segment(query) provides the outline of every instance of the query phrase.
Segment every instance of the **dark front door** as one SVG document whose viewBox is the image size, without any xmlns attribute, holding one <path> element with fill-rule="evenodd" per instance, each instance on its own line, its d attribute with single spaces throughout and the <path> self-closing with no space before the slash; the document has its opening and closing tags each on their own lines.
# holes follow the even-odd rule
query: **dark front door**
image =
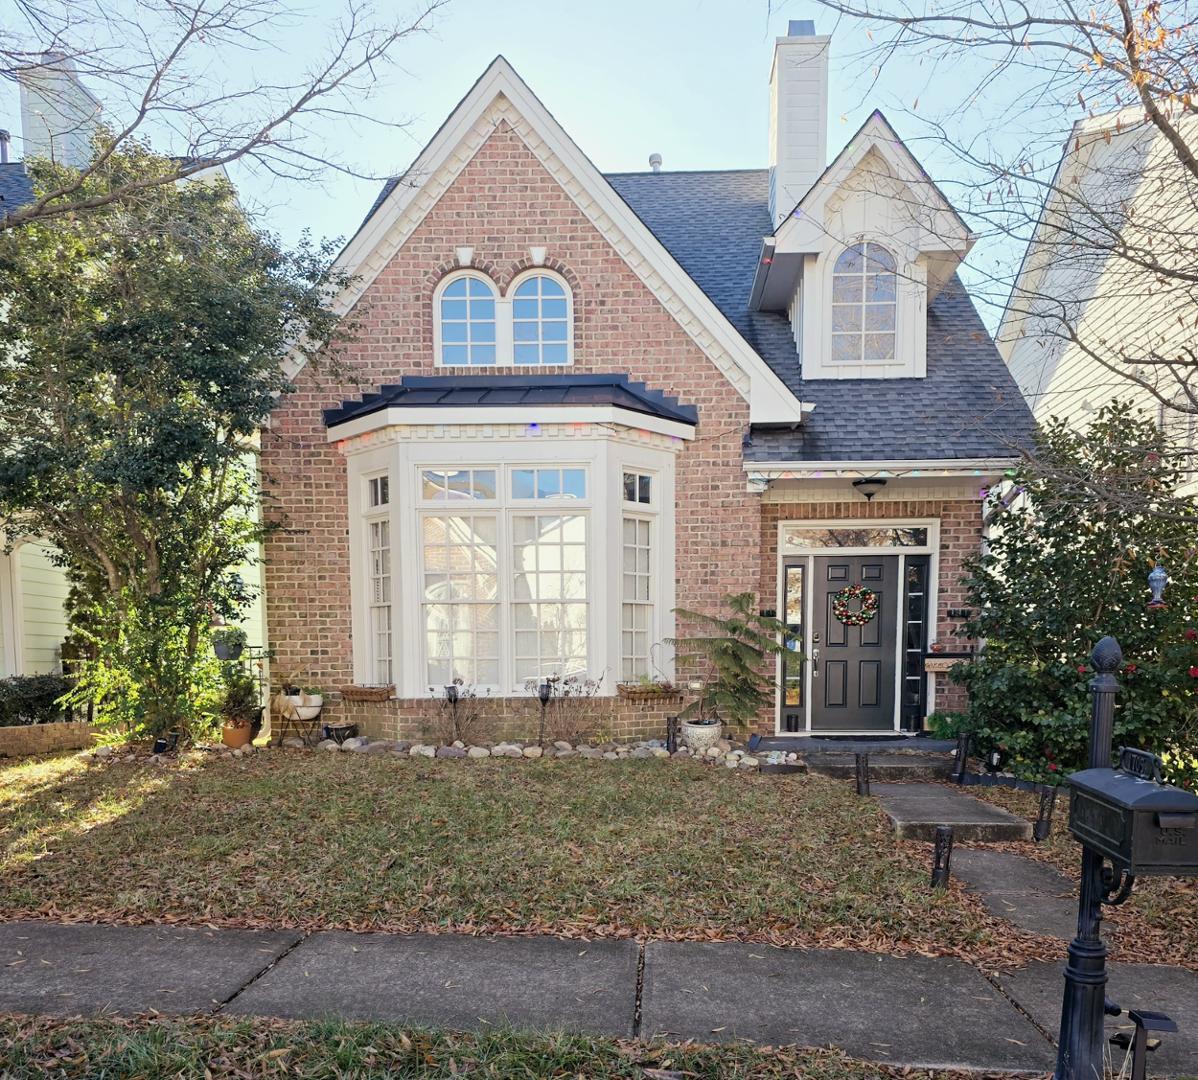
<svg viewBox="0 0 1198 1080">
<path fill-rule="evenodd" d="M 809 653 L 812 665 L 811 704 L 811 731 L 870 731 L 893 730 L 895 713 L 896 635 L 898 599 L 898 556 L 814 557 L 813 562 L 813 614 Z M 834 614 L 834 599 L 839 590 L 859 584 L 877 595 L 876 615 L 863 625 L 848 625 Z M 859 599 L 848 602 L 852 612 L 862 607 Z"/>
</svg>

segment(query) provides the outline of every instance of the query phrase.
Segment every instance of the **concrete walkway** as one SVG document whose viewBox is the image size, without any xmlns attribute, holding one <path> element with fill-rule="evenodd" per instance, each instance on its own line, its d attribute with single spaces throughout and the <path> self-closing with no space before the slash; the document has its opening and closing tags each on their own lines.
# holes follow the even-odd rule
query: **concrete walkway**
<svg viewBox="0 0 1198 1080">
<path fill-rule="evenodd" d="M 461 936 L 275 932 L 0 922 L 0 1011 L 71 1015 L 110 1011 L 124 1016 L 151 1009 L 174 1014 L 212 1013 L 307 1018 L 334 1016 L 465 1029 L 505 1023 L 520 1029 L 568 1029 L 610 1036 L 835 1045 L 864 1058 L 905 1066 L 1046 1071 L 1051 1067 L 1061 984 L 1057 965 L 1039 965 L 997 982 L 953 958 L 902 958 L 837 950 L 787 950 L 740 943 L 584 941 L 539 937 L 486 938 Z M 1192 1075 L 1198 1061 L 1198 976 L 1188 970 L 1116 965 L 1109 996 L 1167 1011 L 1184 1026 L 1153 1064 L 1156 1075 Z"/>
<path fill-rule="evenodd" d="M 871 783 L 871 793 L 878 798 L 883 810 L 891 820 L 898 838 L 933 841 L 937 825 L 952 825 L 955 841 L 979 841 L 986 842 L 1032 840 L 1032 824 L 993 804 L 984 802 L 945 785 L 932 783 Z"/>
</svg>

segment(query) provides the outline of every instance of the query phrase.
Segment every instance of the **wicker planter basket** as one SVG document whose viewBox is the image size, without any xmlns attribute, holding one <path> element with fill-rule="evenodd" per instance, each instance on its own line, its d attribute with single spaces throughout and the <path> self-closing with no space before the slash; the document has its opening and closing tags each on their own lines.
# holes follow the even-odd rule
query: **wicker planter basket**
<svg viewBox="0 0 1198 1080">
<path fill-rule="evenodd" d="M 365 702 L 386 701 L 390 699 L 394 691 L 394 684 L 382 686 L 363 686 L 353 685 L 340 687 L 339 691 L 344 701 L 352 702 Z"/>
<path fill-rule="evenodd" d="M 650 686 L 632 683 L 617 683 L 617 695 L 625 699 L 642 701 L 665 700 L 681 697 L 681 692 L 671 685 L 665 684 Z"/>
</svg>

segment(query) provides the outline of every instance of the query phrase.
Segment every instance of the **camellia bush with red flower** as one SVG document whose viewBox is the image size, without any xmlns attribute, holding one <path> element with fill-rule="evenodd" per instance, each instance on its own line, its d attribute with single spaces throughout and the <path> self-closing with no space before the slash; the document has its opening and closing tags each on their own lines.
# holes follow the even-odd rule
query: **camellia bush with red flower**
<svg viewBox="0 0 1198 1080">
<path fill-rule="evenodd" d="M 998 753 L 1002 767 L 1024 778 L 1052 782 L 1086 765 L 1091 698 L 1089 654 L 1098 639 L 1110 633 L 1120 641 L 1125 659 L 1115 717 L 1115 744 L 1147 749 L 1164 757 L 1170 780 L 1198 789 L 1198 509 L 1177 490 L 1183 485 L 1182 456 L 1172 451 L 1154 422 L 1125 404 L 1106 406 L 1083 434 L 1053 420 L 1039 431 L 1034 455 L 985 496 L 993 520 L 988 548 L 968 565 L 970 602 L 974 611 L 966 632 L 985 643 L 972 663 L 957 666 L 953 676 L 968 688 L 971 707 L 960 723 L 973 734 L 976 753 Z M 1170 574 L 1163 608 L 1151 608 L 1147 575 L 1158 561 Z"/>
</svg>

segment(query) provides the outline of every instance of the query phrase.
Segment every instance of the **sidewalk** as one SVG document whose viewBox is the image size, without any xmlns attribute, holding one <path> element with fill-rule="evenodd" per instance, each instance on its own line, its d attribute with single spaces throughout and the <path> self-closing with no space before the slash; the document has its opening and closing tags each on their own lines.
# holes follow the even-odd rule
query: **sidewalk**
<svg viewBox="0 0 1198 1080">
<path fill-rule="evenodd" d="M 109 1011 L 126 1016 L 149 1009 L 176 1014 L 214 1013 L 299 1018 L 339 1017 L 466 1029 L 501 1023 L 524 1029 L 564 1028 L 612 1036 L 839 1046 L 854 1056 L 908 1066 L 1043 1071 L 1051 1068 L 1061 981 L 1055 964 L 1040 964 L 994 984 L 969 965 L 947 958 L 900 958 L 838 950 L 782 950 L 742 943 L 585 941 L 538 937 L 405 936 L 334 931 L 312 933 L 24 923 L 0 923 L 0 1011 L 69 1015 Z M 1114 964 L 1109 994 L 1126 1006 L 1139 1004 L 1169 1012 L 1184 1026 L 1152 1061 L 1154 1075 L 1194 1074 L 1198 1059 L 1198 975 L 1179 969 Z"/>
</svg>

